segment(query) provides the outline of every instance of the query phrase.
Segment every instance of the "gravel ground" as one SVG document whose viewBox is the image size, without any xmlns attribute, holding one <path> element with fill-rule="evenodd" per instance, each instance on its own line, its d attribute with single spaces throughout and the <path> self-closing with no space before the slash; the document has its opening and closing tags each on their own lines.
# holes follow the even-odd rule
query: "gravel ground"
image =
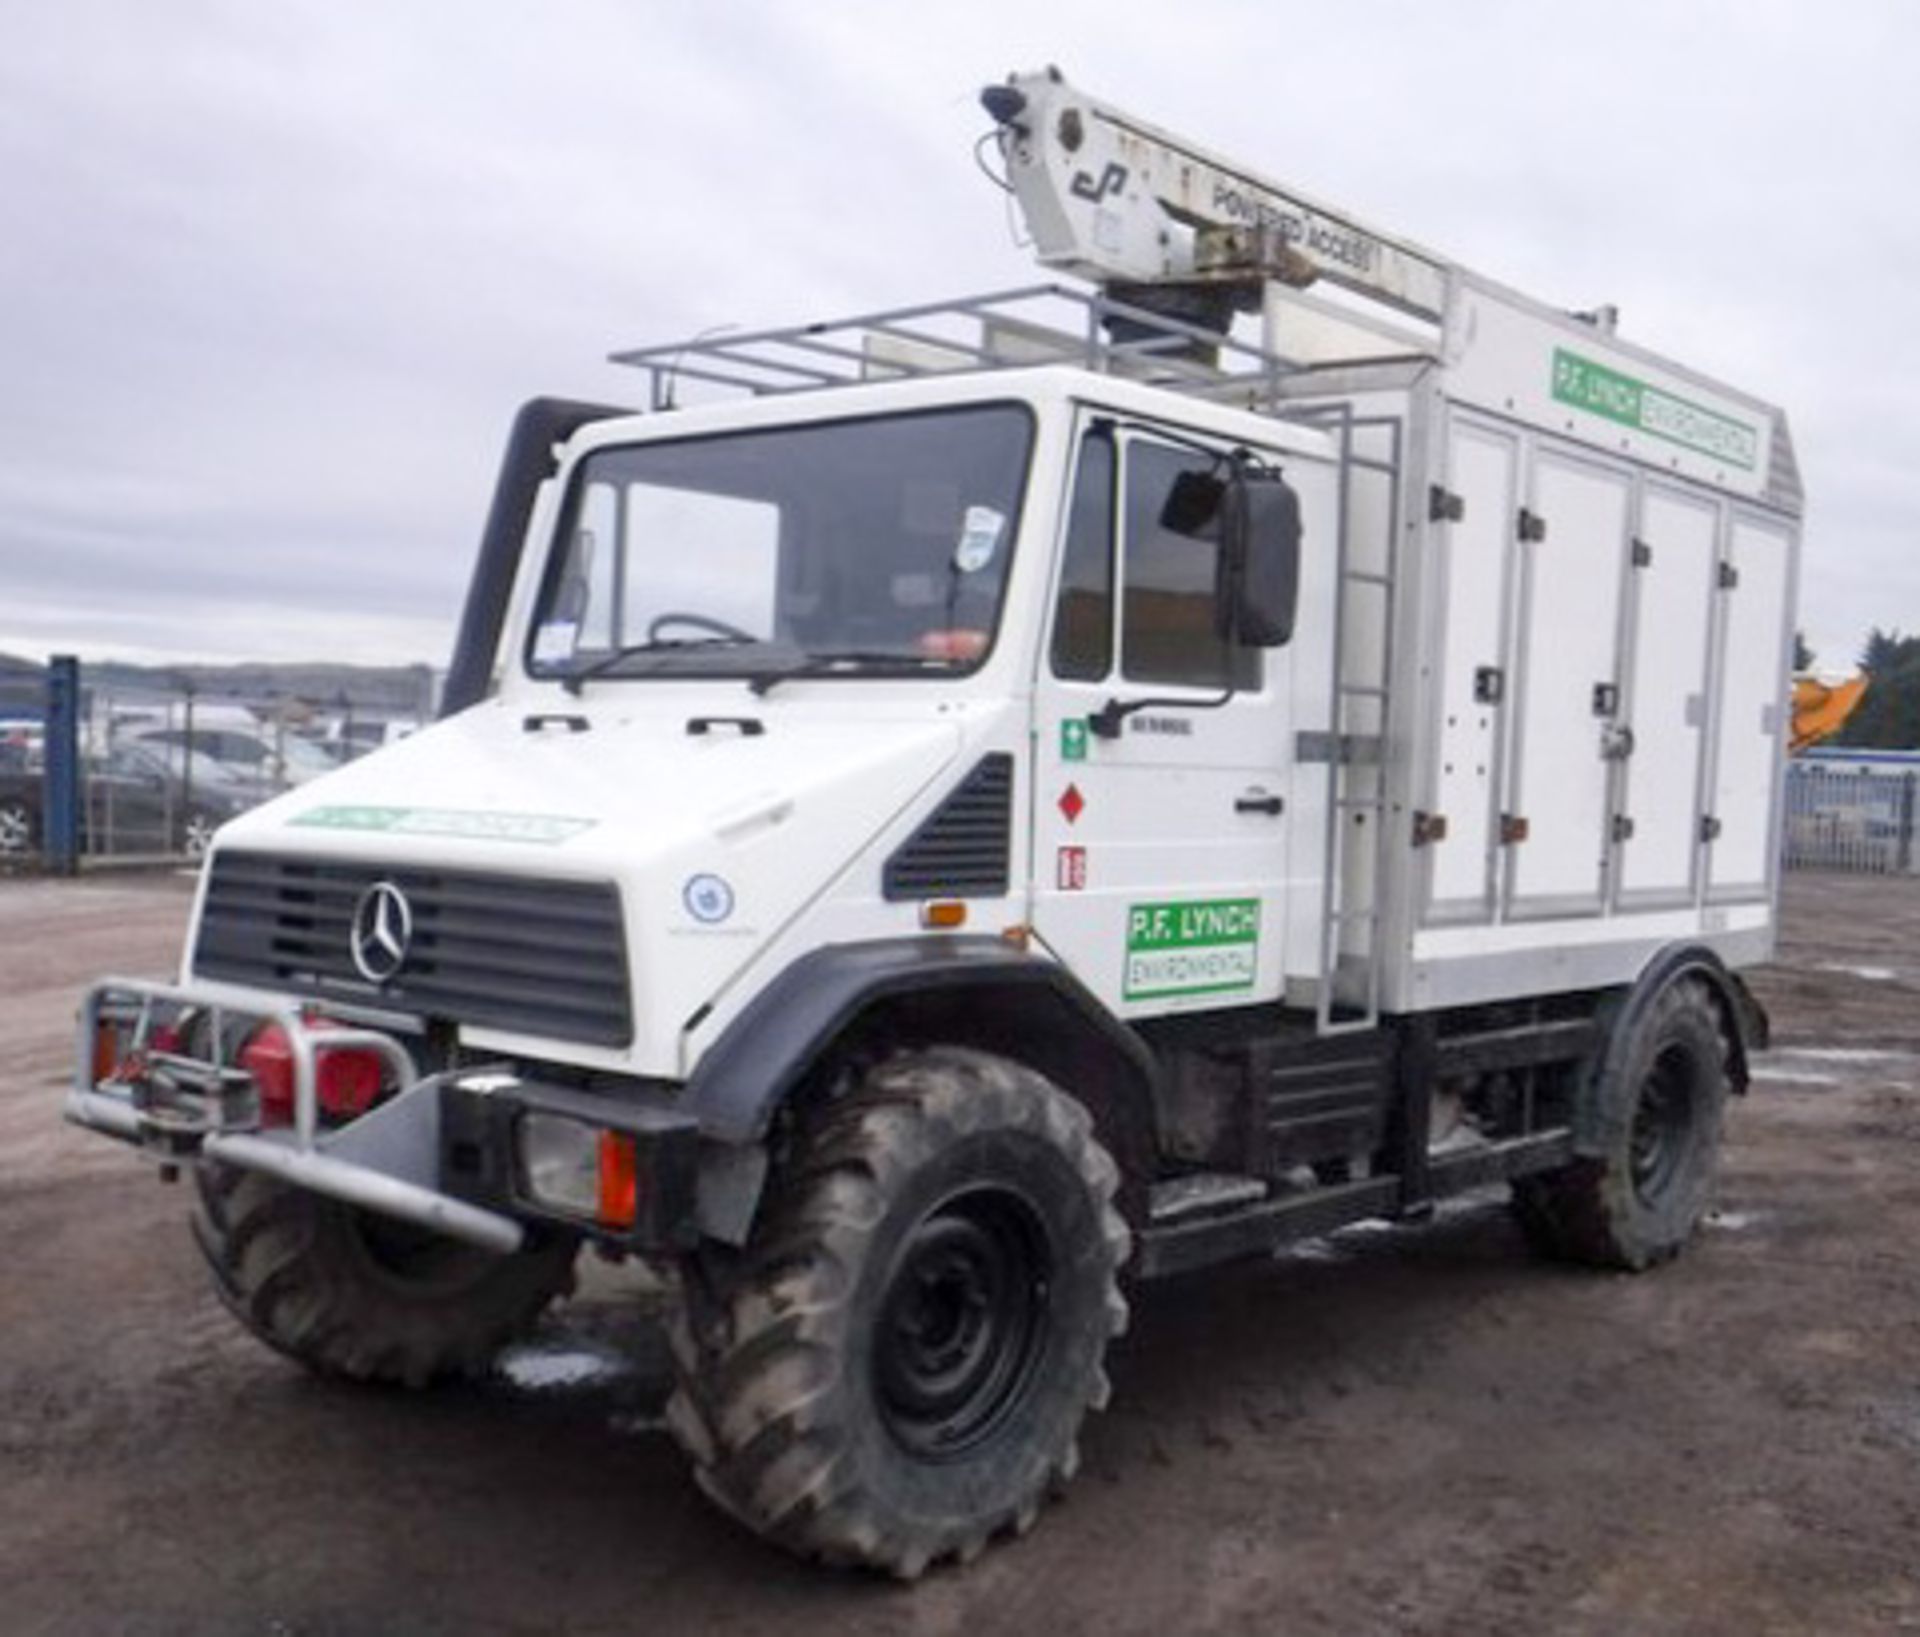
<svg viewBox="0 0 1920 1637">
<path fill-rule="evenodd" d="M 1719 1206 L 1697 1245 L 1674 1266 L 1645 1278 L 1583 1274 L 1531 1260 L 1495 1200 L 1458 1205 L 1425 1230 L 1350 1231 L 1287 1256 L 1142 1292 L 1115 1366 L 1115 1407 L 1091 1426 L 1081 1480 L 1031 1538 L 909 1588 L 811 1570 L 759 1546 L 702 1503 L 658 1421 L 665 1386 L 647 1287 L 597 1263 L 581 1294 L 488 1385 L 416 1395 L 323 1386 L 238 1334 L 208 1292 L 185 1230 L 186 1201 L 115 1145 L 64 1128 L 55 1116 L 78 986 L 98 972 L 165 975 L 188 907 L 186 881 L 0 881 L 0 1388 L 0 1628 L 8 1632 L 475 1633 L 624 1631 L 798 1634 L 1065 1632 L 1920 1632 L 1920 883 L 1801 877 L 1790 882 L 1783 962 L 1758 978 L 1778 1031 L 1751 1098 L 1733 1111 Z"/>
</svg>

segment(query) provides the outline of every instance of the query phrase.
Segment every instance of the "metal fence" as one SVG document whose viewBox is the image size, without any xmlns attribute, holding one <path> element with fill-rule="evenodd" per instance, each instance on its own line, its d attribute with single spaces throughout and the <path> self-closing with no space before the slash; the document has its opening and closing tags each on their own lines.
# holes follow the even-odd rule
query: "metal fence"
<svg viewBox="0 0 1920 1637">
<path fill-rule="evenodd" d="M 323 711 L 297 701 L 275 706 L 193 690 L 99 683 L 81 678 L 73 711 L 75 788 L 71 797 L 82 859 L 198 858 L 219 826 L 249 808 L 319 776 L 415 725 L 413 721 L 339 707 Z M 0 703 L 0 869 L 36 869 L 50 853 L 50 838 L 61 834 L 46 735 L 51 709 L 32 697 Z"/>
<path fill-rule="evenodd" d="M 1915 828 L 1916 786 L 1920 784 L 1920 770 L 1907 766 L 1795 760 L 1788 765 L 1786 780 L 1784 862 L 1791 869 L 1823 869 L 1872 874 L 1912 874 L 1916 866 Z"/>
</svg>

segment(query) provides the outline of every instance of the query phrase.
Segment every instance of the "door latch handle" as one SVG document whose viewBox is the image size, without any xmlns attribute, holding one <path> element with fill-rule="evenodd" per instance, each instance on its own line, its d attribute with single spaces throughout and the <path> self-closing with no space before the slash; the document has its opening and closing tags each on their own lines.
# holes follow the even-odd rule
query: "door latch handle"
<svg viewBox="0 0 1920 1637">
<path fill-rule="evenodd" d="M 1241 813 L 1261 813 L 1270 816 L 1280 816 L 1284 810 L 1284 801 L 1281 796 L 1249 791 L 1235 800 L 1235 811 Z"/>
</svg>

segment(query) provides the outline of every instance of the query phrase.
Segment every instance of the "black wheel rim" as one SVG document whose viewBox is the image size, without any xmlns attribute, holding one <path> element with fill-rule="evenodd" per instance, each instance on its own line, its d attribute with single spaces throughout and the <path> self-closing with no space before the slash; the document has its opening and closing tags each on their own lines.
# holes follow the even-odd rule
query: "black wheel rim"
<svg viewBox="0 0 1920 1637">
<path fill-rule="evenodd" d="M 1036 1212 L 1018 1195 L 1002 1188 L 974 1190 L 949 1198 L 921 1219 L 901 1249 L 889 1281 L 874 1339 L 875 1377 L 882 1416 L 892 1436 L 911 1453 L 933 1460 L 962 1456 L 991 1436 L 1021 1402 L 1044 1350 L 1052 1270 L 1051 1249 Z"/>
<path fill-rule="evenodd" d="M 1687 1051 L 1677 1046 L 1660 1053 L 1644 1083 L 1636 1106 L 1631 1137 L 1631 1173 L 1636 1193 L 1644 1202 L 1656 1203 L 1666 1195 L 1683 1169 L 1691 1150 L 1695 1117 L 1695 1067 Z"/>
</svg>

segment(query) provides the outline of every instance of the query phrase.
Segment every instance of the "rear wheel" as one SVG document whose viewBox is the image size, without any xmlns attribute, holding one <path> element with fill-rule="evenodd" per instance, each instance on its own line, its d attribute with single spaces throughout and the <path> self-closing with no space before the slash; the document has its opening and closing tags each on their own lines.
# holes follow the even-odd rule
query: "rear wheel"
<svg viewBox="0 0 1920 1637">
<path fill-rule="evenodd" d="M 203 1162 L 197 1169 L 198 1201 L 192 1228 L 221 1300 L 252 1333 L 270 1346 L 323 1374 L 420 1386 L 439 1377 L 480 1374 L 503 1345 L 529 1326 L 552 1300 L 571 1289 L 576 1243 L 568 1236 L 552 1236 L 504 1256 L 238 1168 Z"/>
<path fill-rule="evenodd" d="M 808 1116 L 771 1188 L 749 1246 L 735 1265 L 689 1279 L 688 1304 L 672 1331 L 679 1384 L 668 1418 L 709 1496 L 752 1529 L 804 1555 L 876 1567 L 910 1579 L 942 1557 L 972 1558 L 999 1531 L 1023 1532 L 1078 1466 L 1077 1436 L 1086 1411 L 1106 1404 L 1105 1350 L 1127 1319 L 1116 1277 L 1130 1241 L 1111 1204 L 1118 1175 L 1081 1106 L 1034 1072 L 985 1054 L 948 1048 L 898 1058 L 876 1070 L 858 1090 Z"/>
<path fill-rule="evenodd" d="M 1658 996 L 1640 1022 L 1622 1076 L 1632 1095 L 1623 1117 L 1612 1122 L 1607 1151 L 1551 1172 L 1520 1179 L 1514 1186 L 1515 1213 L 1530 1240 L 1544 1252 L 1564 1259 L 1637 1271 L 1672 1258 L 1693 1233 L 1707 1204 L 1716 1170 L 1728 1085 L 1728 1046 L 1719 1009 L 1703 984 L 1683 979 Z"/>
</svg>

